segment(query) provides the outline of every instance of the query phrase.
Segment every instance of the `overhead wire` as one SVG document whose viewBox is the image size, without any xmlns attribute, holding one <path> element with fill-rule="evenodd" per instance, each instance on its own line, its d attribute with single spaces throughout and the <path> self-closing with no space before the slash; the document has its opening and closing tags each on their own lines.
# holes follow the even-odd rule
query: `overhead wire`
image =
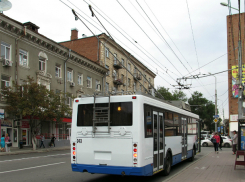
<svg viewBox="0 0 245 182">
<path fill-rule="evenodd" d="M 183 74 L 181 73 L 180 72 L 176 67 L 176 66 L 173 65 L 173 64 L 168 58 L 161 50 L 149 36 L 147 33 L 146 35 L 146 33 L 143 29 L 135 20 L 124 7 L 118 0 L 117 1 L 124 10 L 129 16 L 137 25 L 144 33 L 147 37 L 154 45 L 166 59 L 174 68 L 181 76 Z"/>
<path fill-rule="evenodd" d="M 145 0 L 144 1 L 145 3 L 155 18 L 162 28 L 166 34 L 170 39 L 176 48 L 187 63 L 190 67 L 192 71 L 192 68 L 188 61 L 186 59 L 181 52 L 177 46 L 172 39 L 168 33 L 164 28 L 161 23 L 155 15 L 153 11 L 152 11 L 150 7 Z"/>
<path fill-rule="evenodd" d="M 129 35 L 118 25 L 104 13 L 94 4 L 90 1 L 94 6 L 98 9 L 109 19 L 124 32 L 127 36 L 126 36 L 111 23 L 105 18 L 94 8 L 93 9 L 105 20 L 114 28 L 122 35 L 132 44 L 138 49 L 145 55 L 150 59 L 165 72 L 174 80 L 170 74 L 167 73 L 170 72 L 176 75 L 177 76 L 174 72 L 173 72 L 169 70 L 168 72 L 168 68 L 166 68 L 166 66 L 162 65 L 162 63 L 161 63 L 153 56 L 145 49 L 136 41 Z M 135 43 L 141 47 L 144 51 L 141 50 L 127 38 L 130 37 Z M 152 58 L 151 58 L 147 55 L 144 53 L 146 52 L 152 56 Z M 153 58 L 157 61 L 158 61 L 159 64 L 158 64 L 153 60 L 151 59 Z M 165 68 L 167 70 L 165 70 L 161 67 L 165 67 Z M 87 3 L 88 4 L 90 4 L 86 2 L 86 0 L 83 1 Z M 160 63 L 162 66 L 159 66 Z"/>
</svg>

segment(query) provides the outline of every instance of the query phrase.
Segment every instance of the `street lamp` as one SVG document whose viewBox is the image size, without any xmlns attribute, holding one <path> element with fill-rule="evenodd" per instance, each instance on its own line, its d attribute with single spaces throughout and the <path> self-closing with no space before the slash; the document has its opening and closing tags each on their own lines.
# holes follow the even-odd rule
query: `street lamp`
<svg viewBox="0 0 245 182">
<path fill-rule="evenodd" d="M 217 115 L 217 80 L 216 76 L 212 75 L 209 71 L 209 74 L 215 77 L 215 115 Z M 217 121 L 215 124 L 215 132 L 217 132 Z"/>
<path fill-rule="evenodd" d="M 229 7 L 236 10 L 239 11 L 238 9 L 233 7 L 227 5 L 229 4 L 222 2 L 221 1 L 220 5 Z"/>
</svg>

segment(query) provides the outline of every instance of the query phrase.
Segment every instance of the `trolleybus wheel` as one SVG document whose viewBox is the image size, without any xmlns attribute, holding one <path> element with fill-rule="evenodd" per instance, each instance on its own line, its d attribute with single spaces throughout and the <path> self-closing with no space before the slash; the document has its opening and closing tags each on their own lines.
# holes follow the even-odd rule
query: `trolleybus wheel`
<svg viewBox="0 0 245 182">
<path fill-rule="evenodd" d="M 164 176 L 170 175 L 169 174 L 171 170 L 171 156 L 169 152 L 168 151 L 166 158 L 164 166 L 164 171 L 163 172 Z"/>
</svg>

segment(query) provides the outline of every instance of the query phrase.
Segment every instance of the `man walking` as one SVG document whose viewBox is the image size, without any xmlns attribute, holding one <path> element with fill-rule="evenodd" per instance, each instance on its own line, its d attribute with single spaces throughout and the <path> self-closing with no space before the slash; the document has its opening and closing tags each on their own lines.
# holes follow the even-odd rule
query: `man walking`
<svg viewBox="0 0 245 182">
<path fill-rule="evenodd" d="M 233 147 L 232 145 L 233 149 L 233 155 L 237 154 L 236 153 L 236 149 L 238 141 L 238 138 L 236 130 L 233 131 L 234 135 L 234 136 L 232 140 L 233 142 Z"/>
<path fill-rule="evenodd" d="M 44 138 L 43 134 L 41 134 L 41 143 L 40 148 L 43 146 L 45 149 L 44 143 L 43 143 L 45 139 L 45 136 Z"/>
</svg>

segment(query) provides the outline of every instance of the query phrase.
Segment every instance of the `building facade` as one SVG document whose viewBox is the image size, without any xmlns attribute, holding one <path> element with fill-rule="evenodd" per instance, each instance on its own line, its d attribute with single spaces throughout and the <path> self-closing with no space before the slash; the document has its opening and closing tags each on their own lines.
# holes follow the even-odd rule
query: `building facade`
<svg viewBox="0 0 245 182">
<path fill-rule="evenodd" d="M 104 90 L 105 92 L 112 91 L 122 92 L 123 93 L 140 91 L 144 93 L 153 91 L 151 90 L 154 86 L 154 79 L 156 75 L 130 53 L 105 34 L 98 35 L 98 39 L 96 36 L 78 38 L 78 29 L 71 29 L 71 40 L 64 42 L 59 43 L 87 57 L 92 60 L 96 63 L 108 69 L 106 79 L 104 85 L 105 85 Z"/>
<path fill-rule="evenodd" d="M 55 91 L 57 93 L 62 92 L 67 94 L 66 103 L 71 109 L 73 101 L 71 97 L 81 97 L 84 95 L 92 95 L 97 90 L 101 89 L 103 81 L 108 70 L 85 57 L 77 53 L 38 33 L 39 27 L 30 22 L 25 23 L 21 23 L 2 14 L 0 14 L 0 31 L 1 53 L 0 73 L 1 77 L 1 88 L 11 86 L 13 81 L 14 82 L 21 85 L 27 78 L 27 76 L 33 77 L 36 82 L 40 84 L 45 85 L 47 89 Z M 22 119 L 22 121 L 18 123 L 14 123 L 15 118 L 4 111 L 4 108 L 8 105 L 1 95 L 0 106 L 1 123 L 0 127 L 1 135 L 8 133 L 14 147 L 18 147 L 18 141 L 23 139 L 24 145 L 31 145 L 31 133 L 30 131 L 28 117 Z M 50 134 L 54 133 L 58 137 L 65 138 L 61 136 L 68 134 L 71 122 L 71 118 L 64 118 L 63 123 L 57 123 L 54 121 L 47 122 L 46 124 L 42 125 L 41 132 Z"/>
<path fill-rule="evenodd" d="M 238 83 L 238 52 L 239 30 L 239 14 L 235 14 L 233 15 L 227 16 L 227 40 L 228 62 L 228 88 L 229 110 L 229 135 L 234 130 L 238 131 L 238 90 L 239 92 Z M 245 25 L 244 23 L 245 19 L 245 13 L 241 13 L 241 33 L 242 51 L 242 55 L 243 75 L 242 82 L 244 85 L 245 81 L 245 49 L 244 39 Z M 245 114 L 244 112 L 243 115 Z"/>
</svg>

